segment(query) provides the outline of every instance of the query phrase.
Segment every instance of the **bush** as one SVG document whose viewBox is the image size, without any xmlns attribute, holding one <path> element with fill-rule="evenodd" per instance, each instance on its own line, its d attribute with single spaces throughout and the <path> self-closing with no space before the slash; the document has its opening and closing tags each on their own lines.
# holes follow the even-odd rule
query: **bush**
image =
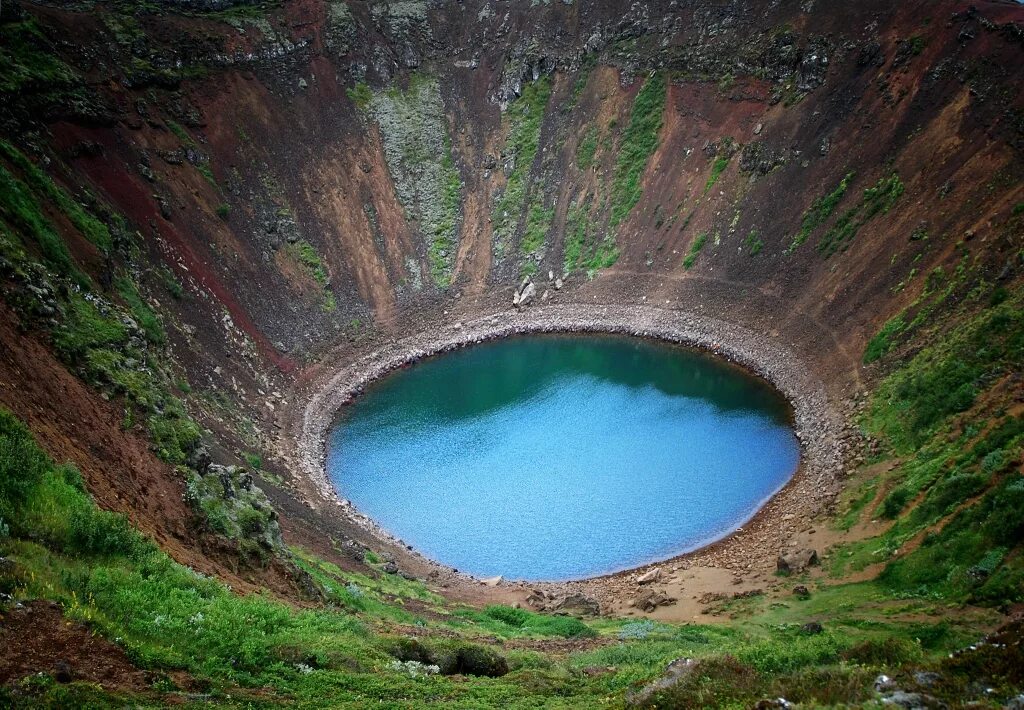
<svg viewBox="0 0 1024 710">
<path fill-rule="evenodd" d="M 50 467 L 49 460 L 35 443 L 29 430 L 23 423 L 7 410 L 0 408 L 0 517 L 8 521 L 8 526 L 17 523 L 15 513 L 37 487 Z"/>
<path fill-rule="evenodd" d="M 894 667 L 909 661 L 916 660 L 921 656 L 920 649 L 908 641 L 893 636 L 882 639 L 870 639 L 859 643 L 841 652 L 840 656 L 843 660 L 861 665 Z"/>
<path fill-rule="evenodd" d="M 903 487 L 897 487 L 890 492 L 883 501 L 879 509 L 879 515 L 886 519 L 892 520 L 899 516 L 911 496 L 911 492 L 907 489 Z"/>
</svg>

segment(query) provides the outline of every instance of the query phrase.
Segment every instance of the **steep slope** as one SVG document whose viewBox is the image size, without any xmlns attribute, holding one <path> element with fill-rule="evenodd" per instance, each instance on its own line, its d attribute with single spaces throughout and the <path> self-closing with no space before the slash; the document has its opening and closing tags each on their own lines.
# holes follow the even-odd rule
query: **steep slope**
<svg viewBox="0 0 1024 710">
<path fill-rule="evenodd" d="M 715 672 L 742 676 L 741 703 L 773 692 L 773 677 L 798 669 L 800 652 L 822 665 L 839 662 L 850 696 L 807 696 L 807 704 L 865 700 L 876 670 L 926 662 L 989 628 L 1024 598 L 1020 540 L 1021 275 L 1024 232 L 1024 10 L 1015 2 L 649 2 L 423 2 L 160 0 L 153 2 L 8 2 L 0 6 L 0 269 L 3 296 L 0 405 L 24 423 L 53 460 L 73 462 L 98 507 L 120 513 L 163 550 L 128 556 L 54 533 L 26 511 L 36 505 L 61 510 L 48 483 L 24 499 L 0 497 L 2 553 L 40 571 L 79 552 L 144 577 L 163 553 L 244 593 L 267 588 L 278 600 L 258 613 L 302 625 L 284 605 L 336 605 L 341 617 L 317 618 L 359 653 L 281 651 L 301 641 L 285 634 L 242 670 L 225 670 L 230 648 L 206 666 L 174 656 L 100 593 L 91 612 L 74 611 L 112 638 L 133 627 L 128 655 L 144 669 L 179 669 L 218 687 L 269 686 L 267 702 L 310 701 L 312 688 L 261 674 L 273 662 L 390 678 L 397 690 L 346 690 L 396 702 L 490 702 L 528 686 L 546 701 L 579 691 L 581 706 L 652 677 L 675 655 L 738 655 Z M 378 537 L 306 476 L 298 438 L 311 404 L 334 374 L 377 353 L 466 324 L 515 323 L 551 303 L 584 315 L 637 306 L 721 322 L 759 334 L 818 385 L 845 419 L 833 477 L 843 492 L 822 491 L 816 518 L 750 529 L 742 555 L 715 549 L 682 564 L 708 582 L 709 600 L 654 613 L 670 621 L 734 614 L 740 626 L 707 633 L 707 650 L 682 631 L 599 620 L 599 638 L 565 650 L 539 641 L 513 663 L 524 677 L 496 689 L 420 688 L 388 659 L 429 663 L 438 653 L 395 649 L 372 634 L 418 634 L 396 599 L 432 628 L 430 643 L 447 636 L 516 638 L 546 623 L 505 611 L 468 611 L 457 604 L 525 602 L 530 589 L 480 587 Z M 798 543 L 832 547 L 810 608 L 778 610 L 792 583 L 771 576 L 776 552 Z M 776 639 L 765 628 L 830 614 L 829 602 L 853 611 L 838 636 Z M 38 584 L 20 576 L 8 586 L 21 597 L 61 597 L 103 586 L 51 572 Z M 957 606 L 966 620 L 932 642 L 913 643 L 920 614 L 953 615 L 926 600 Z M 620 612 L 638 589 L 629 576 L 578 588 Z M 855 649 L 882 639 L 857 628 L 893 616 L 896 651 Z M 644 641 L 641 661 L 594 649 L 616 637 Z M 253 613 L 249 602 L 203 587 L 231 615 Z M 538 288 L 523 314 L 511 306 L 524 277 Z M 378 554 L 433 588 L 392 580 Z M 781 684 L 787 694 L 815 684 L 802 677 Z M 974 697 L 951 680 L 945 699 Z M 725 601 L 735 577 L 749 597 Z M 4 442 L 28 437 L 10 421 Z M 372 588 L 369 601 L 338 587 Z M 999 692 L 1021 688 L 1011 673 Z"/>
</svg>

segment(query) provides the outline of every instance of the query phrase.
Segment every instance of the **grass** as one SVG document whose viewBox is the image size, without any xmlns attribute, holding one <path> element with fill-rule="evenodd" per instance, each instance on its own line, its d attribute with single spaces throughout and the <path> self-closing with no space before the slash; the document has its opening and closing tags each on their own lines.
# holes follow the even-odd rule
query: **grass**
<svg viewBox="0 0 1024 710">
<path fill-rule="evenodd" d="M 908 452 L 922 445 L 949 416 L 968 410 L 981 392 L 1002 375 L 1012 371 L 1024 358 L 1024 312 L 1017 297 L 987 309 L 976 318 L 956 328 L 942 340 L 923 349 L 901 368 L 885 379 L 876 391 L 867 423 L 874 431 L 884 433 L 893 443 L 897 451 Z"/>
<path fill-rule="evenodd" d="M 597 240 L 592 228 L 585 203 L 569 207 L 566 218 L 563 266 L 565 273 L 572 273 L 579 269 L 584 269 L 591 278 L 600 269 L 610 267 L 616 263 L 620 252 L 610 234 L 601 240 Z"/>
<path fill-rule="evenodd" d="M 327 273 L 320 256 L 316 249 L 308 241 L 301 240 L 288 245 L 287 250 L 294 260 L 305 268 L 310 275 L 316 282 L 322 286 L 326 286 L 328 280 Z"/>
<path fill-rule="evenodd" d="M 585 171 L 593 165 L 598 146 L 598 135 L 596 127 L 592 126 L 584 135 L 577 148 L 576 157 L 576 163 L 580 170 Z"/>
<path fill-rule="evenodd" d="M 879 179 L 875 185 L 865 190 L 859 203 L 839 216 L 831 228 L 826 231 L 817 245 L 817 250 L 826 258 L 840 251 L 845 251 L 853 241 L 860 228 L 879 213 L 886 215 L 903 194 L 906 189 L 896 172 Z"/>
<path fill-rule="evenodd" d="M 764 244 L 757 230 L 752 230 L 747 236 L 744 241 L 744 243 L 747 248 L 748 253 L 751 257 L 755 256 L 762 251 Z"/>
<path fill-rule="evenodd" d="M 886 322 L 877 334 L 870 339 L 865 349 L 862 360 L 866 365 L 878 360 L 890 351 L 895 345 L 895 340 L 907 327 L 901 315 Z"/>
<path fill-rule="evenodd" d="M 551 95 L 551 79 L 545 76 L 523 87 L 522 95 L 509 106 L 506 116 L 509 128 L 506 151 L 514 157 L 515 165 L 507 179 L 504 191 L 495 204 L 493 215 L 496 252 L 499 256 L 504 254 L 514 237 L 525 210 L 530 233 L 524 237 L 520 250 L 524 255 L 533 254 L 546 239 L 545 210 L 540 202 L 541 184 L 532 185 L 533 197 L 527 202 L 530 175 L 537 155 L 543 118 Z"/>
<path fill-rule="evenodd" d="M 852 171 L 847 173 L 832 191 L 827 194 L 817 198 L 803 215 L 800 228 L 785 253 L 791 253 L 808 239 L 814 231 L 827 221 L 843 198 L 856 174 Z"/>
<path fill-rule="evenodd" d="M 41 205 L 27 185 L 16 178 L 2 166 L 0 166 L 0 219 L 9 226 L 11 231 L 20 237 L 25 246 L 31 246 L 37 249 L 44 263 L 59 273 L 69 276 L 82 285 L 89 282 L 76 266 L 66 245 L 50 221 L 43 213 Z"/>
<path fill-rule="evenodd" d="M 361 110 L 367 108 L 373 99 L 373 92 L 366 83 L 360 82 L 351 87 L 346 90 L 346 95 L 355 106 Z"/>
<path fill-rule="evenodd" d="M 658 147 L 658 138 L 662 125 L 667 89 L 666 77 L 661 73 L 655 73 L 647 79 L 637 94 L 632 107 L 629 122 L 622 134 L 611 189 L 611 195 L 609 227 L 613 229 L 623 221 L 639 201 L 642 194 L 641 178 L 650 158 Z"/>
<path fill-rule="evenodd" d="M 731 156 L 719 156 L 713 160 L 711 171 L 703 189 L 702 195 L 707 195 L 717 182 L 722 174 L 728 166 L 731 160 Z"/>
<path fill-rule="evenodd" d="M 683 261 L 683 265 L 686 270 L 690 269 L 695 265 L 697 257 L 709 239 L 707 233 L 701 233 L 694 239 L 686 256 Z"/>
</svg>

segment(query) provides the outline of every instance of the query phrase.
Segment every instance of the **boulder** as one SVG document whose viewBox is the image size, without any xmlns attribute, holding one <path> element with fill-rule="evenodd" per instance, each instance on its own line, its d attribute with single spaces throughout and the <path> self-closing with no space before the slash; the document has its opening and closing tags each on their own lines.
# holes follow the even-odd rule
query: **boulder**
<svg viewBox="0 0 1024 710">
<path fill-rule="evenodd" d="M 809 567 L 818 564 L 818 557 L 815 550 L 805 548 L 793 552 L 789 552 L 780 554 L 777 560 L 777 569 L 780 573 L 787 574 L 799 574 Z"/>
<path fill-rule="evenodd" d="M 549 611 L 558 612 L 564 614 L 572 614 L 580 616 L 595 616 L 600 614 L 600 606 L 597 601 L 580 593 L 573 593 L 555 600 L 547 607 Z"/>
<path fill-rule="evenodd" d="M 648 588 L 640 592 L 635 599 L 631 602 L 631 606 L 647 613 L 652 612 L 660 606 L 668 606 L 676 603 L 676 599 L 668 596 L 660 591 Z"/>
<path fill-rule="evenodd" d="M 803 625 L 800 630 L 803 634 L 810 635 L 816 635 L 824 632 L 823 626 L 818 621 L 812 621 Z"/>
<path fill-rule="evenodd" d="M 793 590 L 793 594 L 800 599 L 808 599 L 810 596 L 810 592 L 807 586 L 803 585 L 797 585 Z"/>
</svg>

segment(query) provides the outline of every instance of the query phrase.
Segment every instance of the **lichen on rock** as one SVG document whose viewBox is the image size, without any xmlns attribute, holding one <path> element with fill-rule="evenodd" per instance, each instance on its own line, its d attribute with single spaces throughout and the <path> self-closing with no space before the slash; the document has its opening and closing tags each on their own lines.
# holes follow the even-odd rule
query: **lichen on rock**
<svg viewBox="0 0 1024 710">
<path fill-rule="evenodd" d="M 397 86 L 375 93 L 368 105 L 368 110 L 380 127 L 386 161 L 394 182 L 396 194 L 410 222 L 418 226 L 435 284 L 442 288 L 450 285 L 458 241 L 462 184 L 452 156 L 445 115 L 437 80 L 423 75 L 413 75 L 404 90 Z"/>
</svg>

